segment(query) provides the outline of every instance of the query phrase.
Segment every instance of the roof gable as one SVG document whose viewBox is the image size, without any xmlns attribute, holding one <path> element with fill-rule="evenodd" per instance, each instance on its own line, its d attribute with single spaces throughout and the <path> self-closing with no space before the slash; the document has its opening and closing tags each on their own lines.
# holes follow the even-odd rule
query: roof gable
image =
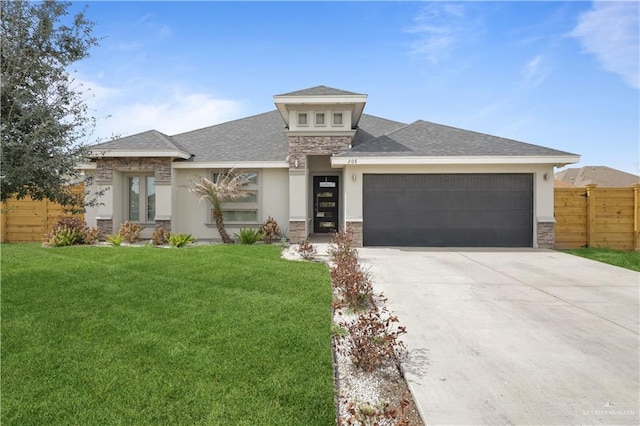
<svg viewBox="0 0 640 426">
<path fill-rule="evenodd" d="M 357 93 L 329 87 L 321 85 L 309 88 L 282 94 L 276 95 L 275 96 L 289 97 L 290 96 L 331 96 L 354 95 L 363 95 L 358 93 Z"/>
<path fill-rule="evenodd" d="M 129 152 L 137 156 L 143 156 L 142 153 L 150 155 L 179 157 L 184 158 L 189 158 L 191 154 L 171 137 L 156 130 L 150 130 L 144 132 L 128 136 L 97 144 L 91 146 L 91 156 L 103 156 L 108 152 L 110 157 L 119 152 L 119 156 L 126 156 L 121 153 Z"/>
</svg>

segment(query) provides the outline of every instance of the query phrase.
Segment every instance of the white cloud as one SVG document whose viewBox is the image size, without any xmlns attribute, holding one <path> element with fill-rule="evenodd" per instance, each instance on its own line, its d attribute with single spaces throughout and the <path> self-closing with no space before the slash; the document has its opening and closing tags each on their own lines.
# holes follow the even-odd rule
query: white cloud
<svg viewBox="0 0 640 426">
<path fill-rule="evenodd" d="M 527 86 L 532 87 L 536 87 L 540 85 L 546 79 L 547 75 L 547 69 L 544 65 L 543 56 L 541 55 L 537 55 L 526 64 L 524 68 L 524 75 Z"/>
<path fill-rule="evenodd" d="M 174 92 L 170 97 L 159 102 L 137 102 L 133 104 L 123 106 L 113 113 L 111 127 L 117 127 L 119 133 L 123 135 L 134 133 L 151 129 L 155 129 L 169 135 L 175 134 L 200 128 L 227 121 L 237 117 L 241 114 L 242 108 L 240 102 L 232 100 L 217 99 L 207 94 L 197 93 L 186 93 Z"/>
<path fill-rule="evenodd" d="M 92 115 L 97 116 L 97 123 L 93 138 L 101 141 L 117 136 L 125 136 L 153 129 L 171 135 L 213 125 L 240 117 L 243 113 L 243 105 L 240 101 L 217 98 L 209 94 L 168 88 L 164 89 L 154 86 L 154 90 L 146 88 L 136 90 L 130 87 L 111 88 L 87 79 L 76 78 L 76 82 L 85 92 L 84 97 Z M 153 97 L 146 96 L 145 93 L 153 93 Z"/>
<path fill-rule="evenodd" d="M 593 7 L 579 17 L 578 24 L 570 34 L 580 41 L 585 51 L 595 55 L 605 70 L 620 75 L 629 87 L 640 88 L 639 54 L 640 46 L 640 28 L 639 24 L 640 10 L 637 2 L 594 2 Z"/>
<path fill-rule="evenodd" d="M 465 6 L 461 4 L 443 3 L 431 3 L 421 10 L 414 18 L 415 24 L 405 29 L 406 33 L 415 34 L 419 37 L 411 46 L 411 53 L 423 57 L 434 63 L 440 62 L 447 53 L 459 42 L 470 39 L 479 29 L 478 23 L 468 19 Z"/>
</svg>

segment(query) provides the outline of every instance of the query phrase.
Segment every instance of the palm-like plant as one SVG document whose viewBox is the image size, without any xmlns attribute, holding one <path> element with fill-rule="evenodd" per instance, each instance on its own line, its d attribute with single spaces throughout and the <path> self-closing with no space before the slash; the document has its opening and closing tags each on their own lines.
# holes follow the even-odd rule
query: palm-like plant
<svg viewBox="0 0 640 426">
<path fill-rule="evenodd" d="M 213 207 L 213 213 L 215 224 L 221 238 L 224 243 L 231 243 L 232 241 L 225 229 L 224 224 L 221 206 L 223 202 L 239 200 L 257 192 L 241 188 L 249 183 L 249 175 L 242 173 L 236 173 L 233 168 L 217 174 L 214 181 L 208 179 L 204 177 L 191 181 L 192 185 L 188 189 L 197 196 L 200 201 L 204 200 L 209 202 Z"/>
</svg>

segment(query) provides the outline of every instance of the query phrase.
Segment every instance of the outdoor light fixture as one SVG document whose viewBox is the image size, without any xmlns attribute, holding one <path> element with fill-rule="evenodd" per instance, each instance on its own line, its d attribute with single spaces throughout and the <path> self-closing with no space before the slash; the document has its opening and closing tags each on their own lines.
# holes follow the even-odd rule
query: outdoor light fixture
<svg viewBox="0 0 640 426">
<path fill-rule="evenodd" d="M 355 183 L 357 180 L 357 175 L 358 174 L 354 173 L 352 175 L 352 179 Z"/>
</svg>

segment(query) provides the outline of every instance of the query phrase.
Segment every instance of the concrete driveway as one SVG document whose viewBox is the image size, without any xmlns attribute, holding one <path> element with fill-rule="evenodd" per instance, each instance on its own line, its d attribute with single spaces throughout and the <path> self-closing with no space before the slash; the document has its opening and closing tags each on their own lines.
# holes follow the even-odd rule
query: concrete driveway
<svg viewBox="0 0 640 426">
<path fill-rule="evenodd" d="M 409 331 L 403 338 L 410 352 L 409 358 L 402 363 L 407 379 L 426 424 L 639 424 L 639 299 L 640 273 L 549 250 L 519 249 L 432 249 L 364 248 L 359 251 L 362 263 L 370 266 L 376 291 L 382 291 L 388 298 L 388 305 Z"/>
</svg>

